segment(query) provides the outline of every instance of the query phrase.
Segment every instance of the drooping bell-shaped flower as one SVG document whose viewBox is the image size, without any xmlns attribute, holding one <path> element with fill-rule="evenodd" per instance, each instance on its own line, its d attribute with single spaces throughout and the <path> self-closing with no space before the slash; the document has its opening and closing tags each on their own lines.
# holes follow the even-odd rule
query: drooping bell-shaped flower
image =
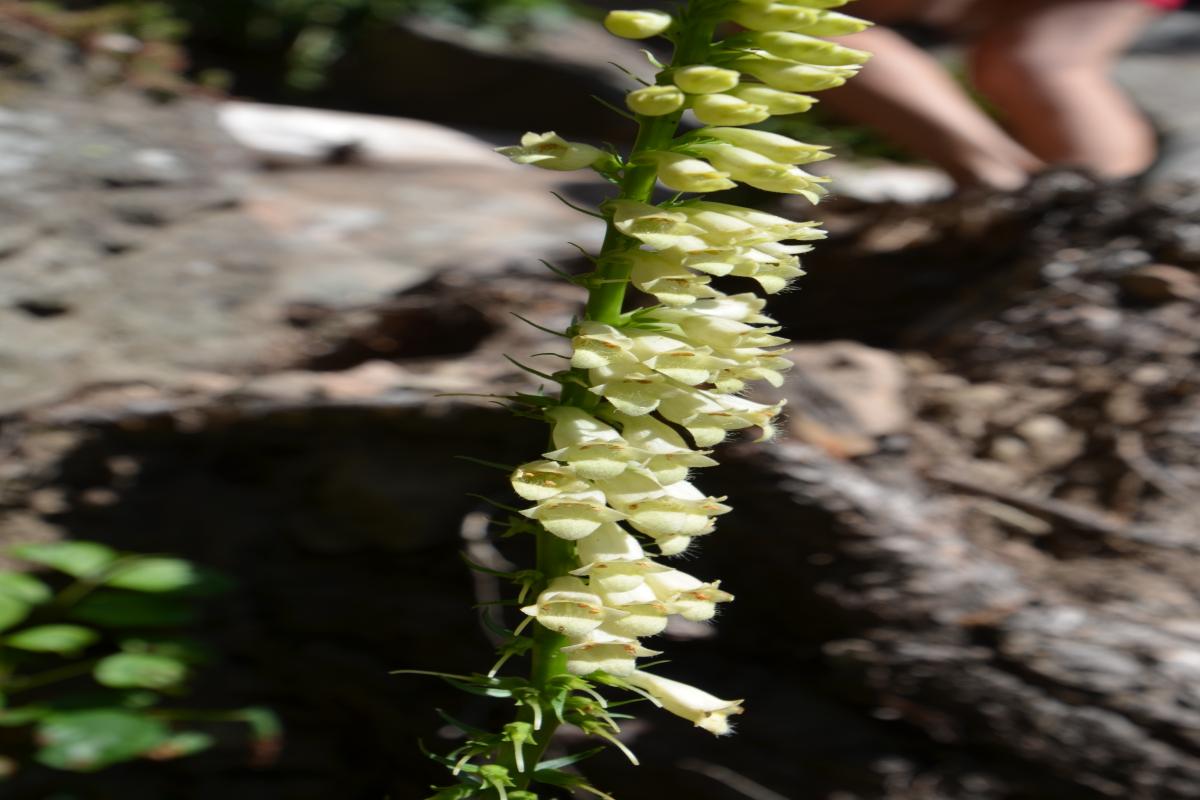
<svg viewBox="0 0 1200 800">
<path fill-rule="evenodd" d="M 594 385 L 588 390 L 602 397 L 620 412 L 632 416 L 648 414 L 656 410 L 666 397 L 670 396 L 675 390 L 667 377 L 639 364 L 631 367 L 624 365 L 616 365 L 591 370 L 589 374 Z"/>
<path fill-rule="evenodd" d="M 710 533 L 715 525 L 711 518 L 729 512 L 731 508 L 720 501 L 724 499 L 706 496 L 690 483 L 681 481 L 662 488 L 661 493 L 631 501 L 613 501 L 623 509 L 629 525 L 638 531 L 654 538 L 661 538 L 683 536 L 692 537 Z"/>
<path fill-rule="evenodd" d="M 530 165 L 545 169 L 568 171 L 586 168 L 605 156 L 604 152 L 597 148 L 586 144 L 568 142 L 554 132 L 538 133 L 529 132 L 522 137 L 520 145 L 497 148 L 497 152 L 501 153 L 516 163 Z"/>
<path fill-rule="evenodd" d="M 571 638 L 581 638 L 596 630 L 606 621 L 618 618 L 624 613 L 605 607 L 600 596 L 590 590 L 581 579 L 568 576 L 553 579 L 539 595 L 535 603 L 520 610 L 527 615 L 536 618 L 541 625 Z"/>
<path fill-rule="evenodd" d="M 663 632 L 667 627 L 669 615 L 674 612 L 669 604 L 658 597 L 655 591 L 644 582 L 637 586 L 620 592 L 599 590 L 606 607 L 621 611 L 624 615 L 606 622 L 600 630 L 613 635 L 639 638 L 654 636 Z M 664 567 L 658 572 L 670 572 L 670 568 Z"/>
<path fill-rule="evenodd" d="M 728 734 L 732 729 L 727 718 L 744 712 L 740 700 L 723 700 L 689 685 L 639 670 L 634 670 L 624 680 L 646 692 L 662 705 L 665 710 L 690 721 L 695 725 L 716 735 Z"/>
<path fill-rule="evenodd" d="M 673 393 L 660 404 L 661 412 L 665 418 L 686 428 L 700 447 L 713 446 L 721 442 L 729 431 L 755 426 L 763 430 L 759 441 L 771 438 L 775 434 L 771 421 L 783 407 L 784 401 L 774 405 L 766 405 L 735 396 L 716 395 L 699 391 Z"/>
<path fill-rule="evenodd" d="M 636 668 L 636 658 L 660 655 L 659 652 L 641 646 L 635 638 L 611 635 L 599 629 L 588 634 L 584 641 L 564 647 L 563 652 L 567 654 L 567 669 L 571 674 L 583 676 L 599 670 L 618 677 L 631 676 Z"/>
<path fill-rule="evenodd" d="M 734 600 L 732 595 L 720 589 L 720 581 L 708 583 L 703 582 L 693 576 L 678 570 L 670 570 L 657 572 L 648 576 L 643 584 L 661 601 L 667 603 L 672 613 L 676 613 L 691 621 L 706 621 L 712 619 L 716 612 L 716 604 Z"/>
<path fill-rule="evenodd" d="M 562 493 L 542 501 L 532 508 L 521 510 L 521 514 L 540 523 L 547 531 L 560 538 L 568 540 L 578 540 L 593 533 L 604 523 L 623 519 L 625 515 L 607 506 L 604 494 L 598 491 L 587 491 L 575 493 Z"/>
<path fill-rule="evenodd" d="M 643 465 L 661 485 L 669 485 L 685 479 L 690 469 L 715 466 L 718 462 L 707 455 L 708 451 L 693 451 L 674 429 L 650 416 L 630 417 L 618 414 L 616 418 L 622 426 L 622 435 L 630 445 L 650 455 Z"/>
<path fill-rule="evenodd" d="M 622 472 L 635 461 L 637 456 L 617 431 L 581 409 L 569 406 L 561 406 L 547 411 L 546 415 L 553 425 L 552 440 L 557 449 L 544 454 L 546 458 L 568 463 L 577 475 L 590 481 L 614 477 Z"/>
<path fill-rule="evenodd" d="M 576 493 L 588 490 L 589 486 L 571 467 L 547 460 L 540 460 L 519 466 L 510 476 L 510 481 L 515 492 L 524 499 L 532 501 L 542 501 L 564 492 Z"/>
</svg>

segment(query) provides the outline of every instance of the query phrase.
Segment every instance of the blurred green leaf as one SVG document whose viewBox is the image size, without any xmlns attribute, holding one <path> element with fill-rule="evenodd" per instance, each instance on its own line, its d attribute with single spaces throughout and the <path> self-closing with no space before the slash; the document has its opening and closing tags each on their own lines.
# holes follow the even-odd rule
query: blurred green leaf
<svg viewBox="0 0 1200 800">
<path fill-rule="evenodd" d="M 74 653 L 84 649 L 98 640 L 99 636 L 96 632 L 80 626 L 64 624 L 53 624 L 40 626 L 23 630 L 6 637 L 3 641 L 4 646 L 35 652 L 66 654 Z"/>
<path fill-rule="evenodd" d="M 183 559 L 160 557 L 147 557 L 137 559 L 117 568 L 105 583 L 113 587 L 151 593 L 178 591 L 192 589 L 202 584 L 204 580 L 202 573 L 191 563 Z"/>
<path fill-rule="evenodd" d="M 52 598 L 52 591 L 46 584 L 31 575 L 14 572 L 0 572 L 0 595 L 10 596 L 30 604 L 40 604 Z"/>
<path fill-rule="evenodd" d="M 77 578 L 93 577 L 117 560 L 118 554 L 110 548 L 99 543 L 83 541 L 58 541 L 60 542 L 32 543 L 18 546 L 12 551 L 19 558 L 55 569 Z"/>
<path fill-rule="evenodd" d="M 115 688 L 133 688 L 166 689 L 180 684 L 187 677 L 187 666 L 178 660 L 166 656 L 143 653 L 120 653 L 102 659 L 96 666 L 93 673 L 96 680 L 103 685 Z"/>
<path fill-rule="evenodd" d="M 196 613 L 189 603 L 178 598 L 158 595 L 133 593 L 122 590 L 98 590 L 84 598 L 70 610 L 69 615 L 73 619 L 111 627 L 146 627 L 153 628 L 182 626 L 194 621 Z"/>
<path fill-rule="evenodd" d="M 160 746 L 170 739 L 170 731 L 163 722 L 131 712 L 113 709 L 59 713 L 50 716 L 38 727 L 36 739 L 42 745 L 35 758 L 45 766 L 74 771 L 94 771 L 115 763 L 132 759 Z"/>
<path fill-rule="evenodd" d="M 38 720 L 50 713 L 50 709 L 36 706 L 25 706 L 17 708 L 0 710 L 0 727 L 18 727 L 29 724 Z"/>
<path fill-rule="evenodd" d="M 251 729 L 254 738 L 260 740 L 273 740 L 279 738 L 282 731 L 282 727 L 276 714 L 267 708 L 259 707 L 248 707 L 237 712 L 238 717 L 248 724 Z"/>
<path fill-rule="evenodd" d="M 181 636 L 151 636 L 147 635 L 124 639 L 119 644 L 123 651 L 131 653 L 150 653 L 167 656 L 191 664 L 202 664 L 212 661 L 214 656 L 212 649 L 203 643 L 193 639 Z"/>
<path fill-rule="evenodd" d="M 30 610 L 29 604 L 22 600 L 10 595 L 0 594 L 0 631 L 8 629 L 22 621 L 28 614 Z"/>
<path fill-rule="evenodd" d="M 146 755 L 156 760 L 166 760 L 189 756 L 207 749 L 213 745 L 215 741 L 212 736 L 198 731 L 184 731 L 173 735 Z"/>
</svg>

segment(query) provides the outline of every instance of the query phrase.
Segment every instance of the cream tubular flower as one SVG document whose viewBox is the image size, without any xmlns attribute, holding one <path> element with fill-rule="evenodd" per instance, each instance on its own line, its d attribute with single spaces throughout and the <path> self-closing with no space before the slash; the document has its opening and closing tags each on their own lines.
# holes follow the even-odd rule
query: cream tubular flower
<svg viewBox="0 0 1200 800">
<path fill-rule="evenodd" d="M 606 607 L 621 611 L 624 615 L 605 624 L 599 630 L 613 635 L 640 638 L 658 635 L 665 630 L 672 610 L 668 604 L 659 598 L 655 591 L 644 582 L 633 589 L 620 592 L 600 590 Z M 660 567 L 659 572 L 663 573 L 673 571 L 668 567 Z"/>
<path fill-rule="evenodd" d="M 582 638 L 599 628 L 605 621 L 619 618 L 623 613 L 605 607 L 600 596 L 590 591 L 584 581 L 574 577 L 560 577 L 553 580 L 539 595 L 535 604 L 521 608 L 522 612 L 538 621 L 544 627 L 574 639 Z"/>
<path fill-rule="evenodd" d="M 710 286 L 711 278 L 696 275 L 681 264 L 679 259 L 655 253 L 640 252 L 634 258 L 630 282 L 637 288 L 654 296 L 661 303 L 670 307 L 687 307 L 699 299 L 717 297 L 721 294 Z"/>
<path fill-rule="evenodd" d="M 639 670 L 635 670 L 625 678 L 629 683 L 646 692 L 658 701 L 667 711 L 690 721 L 695 725 L 716 735 L 723 735 L 732 732 L 727 718 L 744 712 L 740 700 L 731 701 L 718 698 L 692 686 Z"/>
<path fill-rule="evenodd" d="M 562 493 L 543 501 L 531 508 L 520 511 L 522 515 L 537 521 L 550 533 L 560 538 L 571 541 L 581 539 L 595 532 L 602 524 L 623 519 L 625 515 L 607 506 L 604 494 L 599 491 L 587 491 L 576 493 Z"/>
<path fill-rule="evenodd" d="M 605 156 L 604 152 L 597 148 L 586 144 L 568 142 L 552 131 L 540 134 L 529 132 L 522 137 L 520 146 L 509 146 L 496 149 L 515 163 L 530 165 L 545 169 L 564 171 L 576 170 L 586 168 Z"/>
<path fill-rule="evenodd" d="M 728 94 L 744 101 L 764 107 L 772 115 L 788 115 L 807 111 L 818 101 L 814 98 L 806 95 L 783 91 L 759 84 L 743 84 L 731 90 Z M 719 125 L 728 123 L 718 122 L 712 122 L 707 124 Z"/>
<path fill-rule="evenodd" d="M 637 239 L 651 250 L 658 251 L 673 249 L 685 250 L 706 248 L 707 244 L 700 236 L 704 233 L 704 229 L 688 222 L 687 215 L 679 211 L 666 209 L 631 200 L 615 200 L 606 205 L 613 215 L 613 225 L 624 235 Z"/>
<path fill-rule="evenodd" d="M 611 33 L 621 38 L 634 39 L 643 39 L 662 34 L 670 28 L 673 23 L 672 15 L 656 10 L 614 10 L 607 15 L 604 21 L 605 28 Z"/>
<path fill-rule="evenodd" d="M 580 478 L 571 467 L 562 465 L 555 461 L 539 460 L 522 465 L 516 468 L 510 477 L 510 482 L 515 492 L 524 499 L 537 502 L 548 499 L 564 492 L 577 493 L 589 489 L 588 483 Z"/>
<path fill-rule="evenodd" d="M 675 70 L 672 76 L 673 83 L 688 94 L 709 94 L 727 91 L 738 85 L 740 76 L 738 71 L 709 65 L 690 65 Z"/>
<path fill-rule="evenodd" d="M 640 645 L 635 638 L 611 635 L 600 629 L 589 634 L 584 641 L 564 647 L 563 652 L 567 654 L 567 669 L 571 674 L 584 676 L 599 670 L 618 677 L 626 677 L 632 675 L 636 667 L 636 658 L 660 655 L 659 651 L 651 650 Z"/>
<path fill-rule="evenodd" d="M 660 409 L 665 418 L 682 426 L 690 433 L 698 446 L 709 447 L 720 443 L 729 431 L 755 426 L 762 430 L 761 442 L 774 436 L 772 421 L 785 404 L 766 405 L 735 396 L 715 395 L 699 391 L 681 392 L 673 394 L 662 403 Z"/>
<path fill-rule="evenodd" d="M 702 193 L 715 192 L 737 187 L 727 174 L 714 169 L 712 165 L 705 161 L 677 153 L 661 151 L 653 151 L 645 154 L 645 158 L 655 164 L 659 181 L 666 187 L 676 191 Z"/>
<path fill-rule="evenodd" d="M 658 600 L 667 603 L 672 613 L 678 614 L 689 621 L 708 621 L 716 615 L 716 603 L 729 602 L 734 599 L 732 595 L 720 589 L 720 582 L 705 583 L 690 575 L 677 570 L 671 570 L 646 577 L 645 585 Z"/>
<path fill-rule="evenodd" d="M 751 150 L 722 143 L 715 144 L 702 143 L 691 145 L 691 149 L 705 157 L 717 168 L 727 172 L 736 180 L 767 191 L 801 195 L 815 204 L 825 192 L 820 183 L 828 182 L 827 178 L 812 175 L 790 165 L 778 163 Z"/>
<path fill-rule="evenodd" d="M 644 453 L 651 454 L 644 466 L 662 486 L 669 485 L 686 479 L 690 469 L 715 466 L 718 462 L 707 455 L 707 451 L 696 451 L 689 448 L 684 440 L 674 429 L 650 416 L 634 417 L 618 415 L 617 419 L 622 426 L 622 434 L 631 445 Z"/>
<path fill-rule="evenodd" d="M 545 458 L 568 463 L 577 475 L 588 480 L 597 480 L 614 477 L 622 473 L 636 458 L 628 444 L 615 429 L 601 422 L 582 410 L 571 406 L 561 406 L 547 411 L 547 416 L 553 424 L 552 441 L 558 449 L 544 454 Z"/>
<path fill-rule="evenodd" d="M 685 480 L 663 488 L 662 494 L 632 502 L 620 504 L 625 508 L 629 524 L 638 531 L 656 539 L 671 537 L 693 537 L 711 533 L 714 528 L 712 517 L 729 512 L 732 508 L 719 502 L 725 498 L 708 497 Z"/>
<path fill-rule="evenodd" d="M 691 103 L 691 109 L 698 120 L 705 125 L 749 125 L 769 119 L 771 112 L 767 106 L 750 102 L 730 94 L 708 94 L 694 97 Z"/>
<path fill-rule="evenodd" d="M 595 369 L 590 371 L 590 378 L 593 384 L 589 391 L 604 398 L 619 411 L 632 417 L 651 413 L 658 408 L 663 399 L 676 391 L 664 376 L 648 368 L 642 369 L 640 365 L 632 368 L 621 366 Z"/>
<path fill-rule="evenodd" d="M 827 146 L 803 143 L 785 136 L 764 131 L 751 130 L 735 127 L 708 127 L 696 132 L 697 136 L 712 138 L 722 142 L 754 151 L 774 161 L 789 164 L 809 163 L 824 160 L 832 157 Z"/>
<path fill-rule="evenodd" d="M 645 87 L 631 92 L 626 96 L 626 103 L 630 110 L 637 114 L 645 116 L 663 116 L 683 108 L 685 101 L 684 93 L 676 86 L 657 85 Z"/>
</svg>

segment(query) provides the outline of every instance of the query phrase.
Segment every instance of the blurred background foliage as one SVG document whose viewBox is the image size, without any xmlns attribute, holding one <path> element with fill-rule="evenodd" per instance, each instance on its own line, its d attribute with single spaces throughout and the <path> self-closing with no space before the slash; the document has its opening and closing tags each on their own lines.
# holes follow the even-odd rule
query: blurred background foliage
<svg viewBox="0 0 1200 800">
<path fill-rule="evenodd" d="M 192 71 L 199 82 L 220 89 L 237 88 L 238 79 L 251 66 L 261 74 L 277 78 L 279 93 L 302 93 L 324 87 L 331 66 L 372 27 L 392 24 L 406 18 L 423 18 L 461 26 L 486 39 L 516 40 L 527 30 L 552 25 L 572 15 L 589 13 L 585 7 L 570 0 L 113 0 L 63 0 L 59 2 L 0 2 L 0 8 L 22 15 L 71 39 L 86 40 L 102 33 L 124 33 L 143 42 L 145 51 L 132 61 L 154 62 L 152 66 L 143 63 L 138 72 L 180 73 L 188 67 L 179 57 L 181 45 L 191 53 Z"/>
<path fill-rule="evenodd" d="M 198 599 L 228 589 L 228 580 L 181 558 L 122 553 L 88 540 L 25 544 L 13 550 L 18 559 L 43 572 L 0 571 L 0 752 L 0 780 L 17 772 L 28 758 L 53 769 L 87 773 L 134 759 L 169 760 L 208 750 L 217 740 L 205 726 L 235 722 L 249 727 L 254 751 L 268 758 L 277 746 L 279 725 L 272 711 L 257 707 L 230 710 L 182 707 L 191 677 L 217 656 L 188 632 L 199 617 Z"/>
</svg>

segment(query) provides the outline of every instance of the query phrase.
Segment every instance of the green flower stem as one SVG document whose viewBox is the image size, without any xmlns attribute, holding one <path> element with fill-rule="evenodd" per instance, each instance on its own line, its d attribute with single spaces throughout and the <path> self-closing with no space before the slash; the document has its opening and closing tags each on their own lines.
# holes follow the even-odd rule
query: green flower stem
<svg viewBox="0 0 1200 800">
<path fill-rule="evenodd" d="M 638 242 L 619 233 L 610 219 L 594 275 L 596 281 L 590 289 L 584 320 L 615 324 L 620 321 L 630 274 L 630 263 L 616 256 L 638 246 Z M 654 165 L 636 165 L 636 157 L 644 152 L 669 148 L 683 114 L 681 110 L 667 116 L 638 118 L 639 129 L 621 184 L 619 199 L 649 202 L 657 179 Z M 672 68 L 705 62 L 720 13 L 712 13 L 725 4 L 700 1 L 692 3 L 692 12 L 682 24 L 671 64 Z M 537 625 L 532 654 L 532 684 L 545 694 L 551 680 L 566 673 L 566 654 L 562 652 L 566 637 Z M 573 544 L 542 530 L 537 533 L 537 569 L 546 581 L 565 575 L 578 566 Z M 526 750 L 527 772 L 518 773 L 506 752 L 504 761 L 520 790 L 529 787 L 534 766 L 540 761 L 558 725 L 552 711 L 543 705 L 543 727 L 535 734 L 537 743 Z M 565 383 L 562 394 L 563 403 L 592 410 L 600 399 L 589 392 L 583 382 L 586 374 L 576 373 L 577 381 Z M 533 716 L 526 710 L 521 719 L 529 721 Z M 660 75 L 660 82 L 668 80 Z"/>
</svg>

